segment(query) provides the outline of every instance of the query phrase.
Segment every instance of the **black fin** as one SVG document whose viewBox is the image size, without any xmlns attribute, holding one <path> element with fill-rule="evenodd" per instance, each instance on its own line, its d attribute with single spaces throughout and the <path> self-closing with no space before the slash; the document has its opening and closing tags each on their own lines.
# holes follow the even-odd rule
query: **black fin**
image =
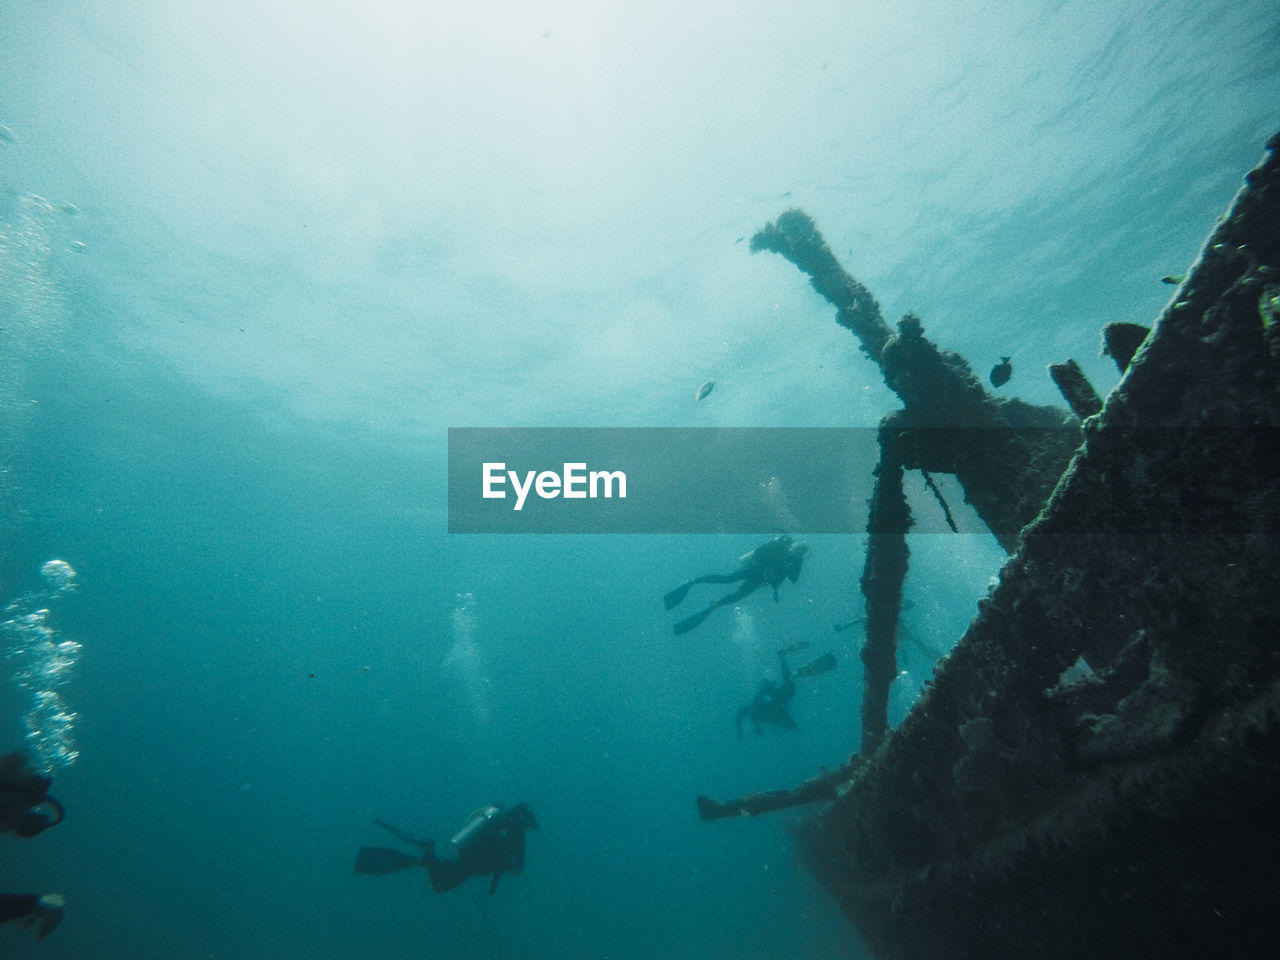
<svg viewBox="0 0 1280 960">
<path fill-rule="evenodd" d="M 376 823 L 381 827 L 405 842 L 419 847 L 425 850 L 428 847 L 432 845 L 433 841 L 419 838 L 376 817 Z"/>
<path fill-rule="evenodd" d="M 677 623 L 673 628 L 676 635 L 680 635 L 689 632 L 701 624 L 708 616 L 715 607 L 707 607 L 706 609 L 688 618 Z"/>
<path fill-rule="evenodd" d="M 420 864 L 419 858 L 391 848 L 381 847 L 363 847 L 358 853 L 354 868 L 356 872 L 367 874 L 387 874 Z"/>
<path fill-rule="evenodd" d="M 794 672 L 795 676 L 802 677 L 811 677 L 823 674 L 835 669 L 837 665 L 837 660 L 833 653 L 829 652 L 798 668 Z"/>
<path fill-rule="evenodd" d="M 778 656 L 784 656 L 808 648 L 811 644 L 806 640 L 800 640 L 776 651 Z"/>
<path fill-rule="evenodd" d="M 664 597 L 664 606 L 666 610 L 670 610 L 681 603 L 684 599 L 693 582 L 691 581 L 678 587 L 667 593 Z"/>
</svg>

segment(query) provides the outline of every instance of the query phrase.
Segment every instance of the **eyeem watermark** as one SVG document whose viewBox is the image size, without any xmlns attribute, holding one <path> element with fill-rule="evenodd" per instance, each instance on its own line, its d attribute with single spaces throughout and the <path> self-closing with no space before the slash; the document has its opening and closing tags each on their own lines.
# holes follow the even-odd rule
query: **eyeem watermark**
<svg viewBox="0 0 1280 960">
<path fill-rule="evenodd" d="M 450 533 L 768 534 L 780 530 L 793 534 L 865 534 L 880 455 L 878 428 L 451 428 L 448 432 L 448 529 Z M 928 481 L 920 469 L 931 462 L 922 452 L 943 451 L 932 462 L 949 462 L 951 450 L 988 450 L 987 461 L 969 460 L 970 468 L 1002 471 L 1001 453 L 1012 428 L 975 428 L 913 428 L 903 482 L 915 534 L 991 533 L 970 507 L 958 479 L 931 466 Z M 1134 450 L 1164 450 L 1173 445 L 1214 443 L 1220 449 L 1280 450 L 1275 428 L 1215 428 L 1190 435 L 1180 426 L 1172 438 L 1163 430 L 1136 431 L 1125 443 Z M 1264 510 L 1224 501 L 1221 509 L 1194 530 L 1206 533 L 1250 533 L 1275 526 Z M 1125 535 L 1153 532 L 1151 519 L 1139 514 L 1133 527 L 1113 526 L 1102 532 L 1059 523 L 1054 533 Z M 1018 428 L 1024 439 L 1038 431 Z"/>
<path fill-rule="evenodd" d="M 531 489 L 544 501 L 561 497 L 565 499 L 626 498 L 627 475 L 621 470 L 588 471 L 586 462 L 565 462 L 561 473 L 550 470 L 527 470 L 522 477 L 516 470 L 508 470 L 506 462 L 483 462 L 482 499 L 504 499 L 508 496 L 505 486 L 509 482 L 515 494 L 514 511 L 522 510 Z"/>
<path fill-rule="evenodd" d="M 864 532 L 878 451 L 875 429 L 653 428 L 451 428 L 448 435 L 448 520 L 451 533 L 767 533 L 779 529 L 795 533 Z"/>
</svg>

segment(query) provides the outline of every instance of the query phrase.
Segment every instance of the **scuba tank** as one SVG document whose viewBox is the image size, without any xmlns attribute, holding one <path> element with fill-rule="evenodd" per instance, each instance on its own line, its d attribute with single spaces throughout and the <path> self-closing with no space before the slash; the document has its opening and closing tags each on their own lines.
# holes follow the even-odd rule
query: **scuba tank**
<svg viewBox="0 0 1280 960">
<path fill-rule="evenodd" d="M 790 547 L 794 541 L 790 534 L 780 533 L 768 541 L 745 553 L 739 557 L 739 565 L 745 565 L 772 566 L 784 560 Z"/>
<path fill-rule="evenodd" d="M 471 814 L 465 824 L 450 840 L 450 844 L 455 852 L 460 856 L 462 851 L 465 846 L 475 840 L 477 836 L 489 826 L 494 817 L 504 809 L 501 805 L 489 805 L 478 809 Z"/>
</svg>

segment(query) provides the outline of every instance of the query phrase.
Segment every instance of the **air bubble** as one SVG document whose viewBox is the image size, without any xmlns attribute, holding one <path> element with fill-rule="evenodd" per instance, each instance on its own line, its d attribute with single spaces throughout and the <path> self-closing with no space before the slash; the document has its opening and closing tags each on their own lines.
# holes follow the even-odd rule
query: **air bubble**
<svg viewBox="0 0 1280 960">
<path fill-rule="evenodd" d="M 11 681 L 16 688 L 29 694 L 29 705 L 23 719 L 27 729 L 28 746 L 37 760 L 40 772 L 46 776 L 74 761 L 78 755 L 72 731 L 76 717 L 56 690 L 67 682 L 82 648 L 78 642 L 60 636 L 50 623 L 51 611 L 47 606 L 76 588 L 74 569 L 63 560 L 55 559 L 42 564 L 40 571 L 45 583 L 45 590 L 24 595 L 5 606 L 5 620 L 0 623 L 0 649 L 14 666 Z"/>
<path fill-rule="evenodd" d="M 65 561 L 58 559 L 52 559 L 43 564 L 41 568 L 41 574 L 54 590 L 59 594 L 75 590 L 75 583 L 76 571 Z"/>
</svg>

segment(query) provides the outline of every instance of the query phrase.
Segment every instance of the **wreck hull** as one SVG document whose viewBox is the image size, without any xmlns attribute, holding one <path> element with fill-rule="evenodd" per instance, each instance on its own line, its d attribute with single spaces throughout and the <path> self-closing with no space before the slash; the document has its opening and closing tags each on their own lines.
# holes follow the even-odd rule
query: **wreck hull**
<svg viewBox="0 0 1280 960">
<path fill-rule="evenodd" d="M 1083 443 L 1039 517 L 1026 528 L 996 587 L 909 717 L 860 767 L 839 798 L 796 826 L 803 857 L 877 951 L 885 957 L 1199 956 L 1260 946 L 1274 936 L 1274 905 L 1280 884 L 1280 647 L 1275 640 L 1280 614 L 1280 483 L 1280 331 L 1270 318 L 1280 293 L 1280 172 L 1272 143 L 1101 412 L 1085 422 Z M 1094 675 L 1074 684 L 1059 679 L 1082 656 Z"/>
</svg>

